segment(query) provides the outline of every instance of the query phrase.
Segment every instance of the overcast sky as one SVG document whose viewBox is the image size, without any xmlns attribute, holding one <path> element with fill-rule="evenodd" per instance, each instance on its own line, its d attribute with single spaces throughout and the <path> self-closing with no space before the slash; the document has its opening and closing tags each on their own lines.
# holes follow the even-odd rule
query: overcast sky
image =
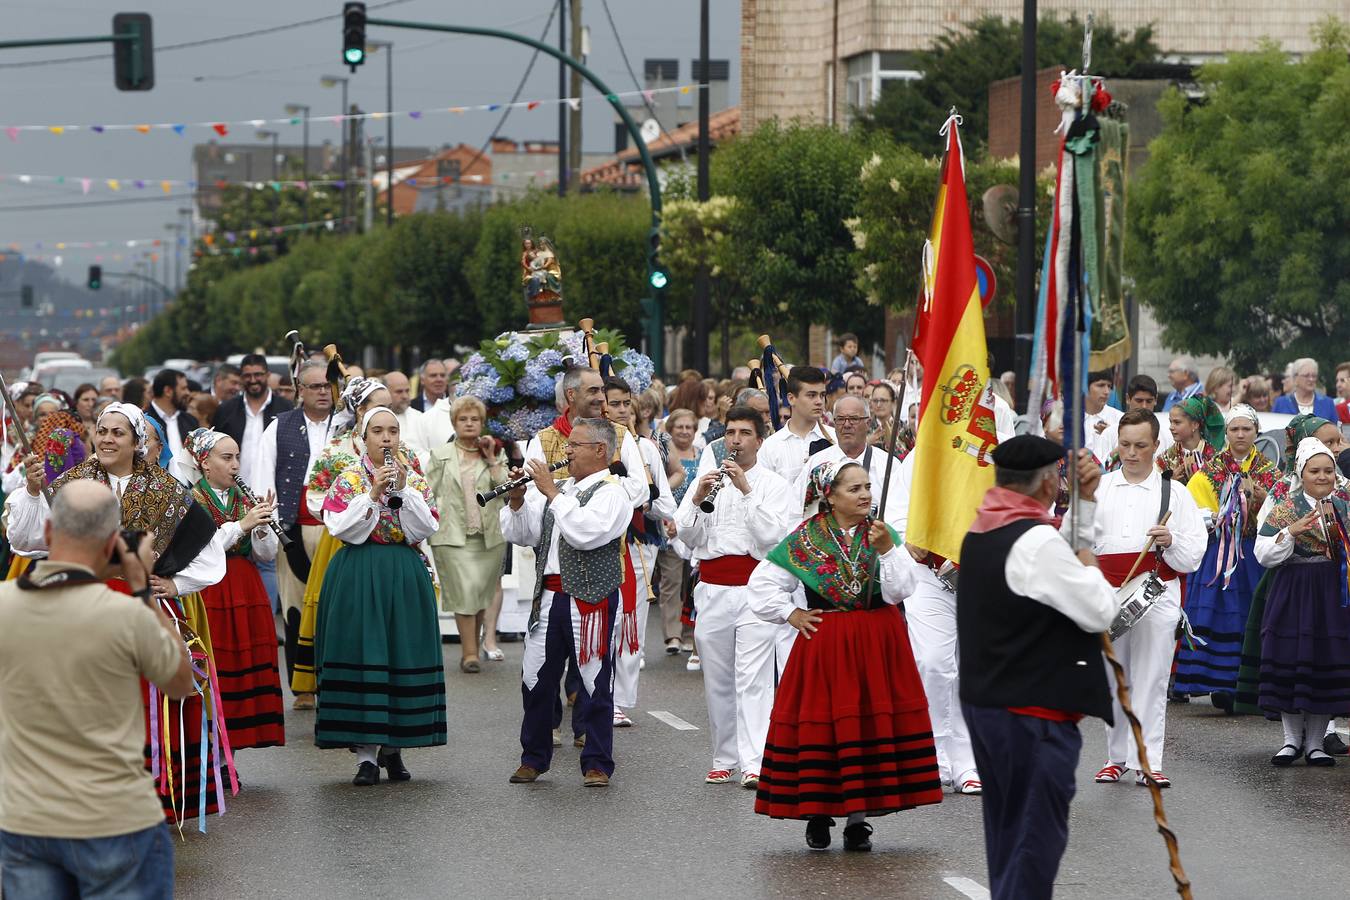
<svg viewBox="0 0 1350 900">
<path fill-rule="evenodd" d="M 200 40 L 331 15 L 328 21 L 271 34 L 156 54 L 154 90 L 129 94 L 114 90 L 111 56 L 85 62 L 32 66 L 31 61 L 111 52 L 98 45 L 11 50 L 0 53 L 0 127 L 35 124 L 92 124 L 250 119 L 282 116 L 285 102 L 310 104 L 315 115 L 339 112 L 340 90 L 320 87 L 320 75 L 345 73 L 340 65 L 342 0 L 253 0 L 128 3 L 128 8 L 153 14 L 156 46 Z M 181 137 L 171 131 L 106 133 L 21 133 L 16 143 L 0 133 L 0 244 L 161 237 L 184 201 L 171 199 L 60 209 L 20 209 L 32 205 L 162 196 L 159 179 L 190 180 L 190 148 L 215 136 L 205 129 L 190 129 Z M 492 103 L 509 101 L 534 50 L 500 40 L 371 27 L 370 38 L 394 40 L 394 110 Z M 639 80 L 644 57 L 679 58 L 681 82 L 690 80 L 689 62 L 698 52 L 697 0 L 608 0 L 615 24 Z M 371 16 L 494 27 L 539 37 L 554 0 L 494 0 L 488 3 L 400 0 Z M 119 0 L 28 0 L 1 3 L 7 39 L 106 34 Z M 434 147 L 447 143 L 479 143 L 490 133 L 499 112 L 396 119 L 395 144 Z M 634 90 L 600 0 L 583 0 L 583 20 L 591 29 L 590 67 L 617 92 Z M 732 103 L 739 97 L 739 3 L 713 0 L 711 57 L 731 60 Z M 371 111 L 384 109 L 386 63 L 376 54 L 352 78 L 350 100 Z M 589 152 L 613 149 L 612 111 L 585 87 L 584 148 Z M 514 138 L 556 139 L 556 106 L 543 106 L 537 111 L 514 111 L 500 134 Z M 557 63 L 541 55 L 520 99 L 557 97 Z M 66 251 L 61 275 L 79 281 L 94 251 Z M 311 124 L 311 143 L 339 139 L 336 125 Z M 67 176 L 65 185 L 17 182 L 18 174 Z M 253 141 L 254 127 L 235 128 L 226 140 Z M 300 143 L 300 127 L 282 126 L 285 143 Z M 112 195 L 102 183 L 111 177 L 123 181 L 122 192 Z M 135 192 L 126 182 L 140 178 L 156 186 Z M 94 179 L 89 196 L 82 195 L 81 177 Z M 556 42 L 556 19 L 549 40 Z"/>
</svg>

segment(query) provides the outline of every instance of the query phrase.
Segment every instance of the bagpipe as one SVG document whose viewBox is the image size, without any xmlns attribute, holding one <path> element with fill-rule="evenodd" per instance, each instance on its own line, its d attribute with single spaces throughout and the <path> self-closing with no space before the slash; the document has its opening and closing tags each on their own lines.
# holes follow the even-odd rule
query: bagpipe
<svg viewBox="0 0 1350 900">
<path fill-rule="evenodd" d="M 756 340 L 762 352 L 760 359 L 749 361 L 751 372 L 750 386 L 763 390 L 769 398 L 770 427 L 776 432 L 783 427 L 784 409 L 789 405 L 788 394 L 788 382 L 792 367 L 786 364 L 779 355 L 768 334 L 761 334 Z"/>
</svg>

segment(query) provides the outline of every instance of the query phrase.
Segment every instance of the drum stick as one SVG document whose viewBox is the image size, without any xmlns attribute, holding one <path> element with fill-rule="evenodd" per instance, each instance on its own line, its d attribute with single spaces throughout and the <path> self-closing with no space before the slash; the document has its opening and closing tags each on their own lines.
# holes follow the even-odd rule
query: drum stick
<svg viewBox="0 0 1350 900">
<path fill-rule="evenodd" d="M 1135 575 L 1138 569 L 1147 555 L 1151 550 L 1155 542 L 1155 538 L 1151 536 L 1148 539 L 1143 549 L 1133 564 L 1129 573 L 1122 582 L 1122 585 L 1128 583 Z M 1159 520 L 1156 527 L 1164 526 L 1170 518 L 1172 510 L 1168 510 Z"/>
</svg>

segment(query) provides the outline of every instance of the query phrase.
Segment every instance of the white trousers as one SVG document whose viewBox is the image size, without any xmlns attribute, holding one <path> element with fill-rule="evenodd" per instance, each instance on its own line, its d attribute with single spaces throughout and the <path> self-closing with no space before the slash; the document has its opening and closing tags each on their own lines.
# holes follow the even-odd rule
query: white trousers
<svg viewBox="0 0 1350 900">
<path fill-rule="evenodd" d="M 1114 644 L 1114 651 L 1126 674 L 1132 706 L 1140 722 L 1151 769 L 1155 772 L 1165 771 L 1162 764 L 1167 704 L 1167 688 L 1175 647 L 1175 630 L 1181 614 L 1179 580 L 1168 581 L 1165 593 L 1141 620 Z M 1139 770 L 1137 742 L 1117 698 L 1114 672 L 1108 664 L 1107 671 L 1112 695 L 1115 726 L 1106 728 L 1108 763 Z"/>
<path fill-rule="evenodd" d="M 278 588 L 283 618 L 290 609 L 303 610 L 305 584 L 295 577 L 283 553 L 279 552 L 276 564 Z M 300 530 L 303 544 L 309 557 L 313 559 L 324 530 L 323 525 L 301 525 Z"/>
<path fill-rule="evenodd" d="M 916 590 L 904 603 L 905 616 L 918 670 L 928 699 L 930 716 L 942 783 L 954 784 L 958 779 L 978 778 L 971 738 L 961 707 L 959 695 L 959 660 L 956 617 L 956 597 L 922 574 L 916 580 Z"/>
<path fill-rule="evenodd" d="M 626 646 L 619 647 L 615 663 L 614 704 L 616 708 L 631 709 L 637 705 L 638 685 L 642 659 L 644 655 L 648 615 L 652 604 L 647 599 L 649 580 L 656 572 L 657 548 L 651 545 L 630 541 L 629 546 L 637 579 L 638 598 L 636 608 L 639 648 L 638 653 L 630 653 Z"/>
<path fill-rule="evenodd" d="M 759 774 L 773 704 L 775 652 L 781 630 L 788 627 L 759 621 L 744 606 L 745 587 L 711 585 L 699 582 L 694 593 L 696 611 L 695 638 L 701 661 L 713 749 L 712 769 L 740 770 L 744 773 Z"/>
</svg>

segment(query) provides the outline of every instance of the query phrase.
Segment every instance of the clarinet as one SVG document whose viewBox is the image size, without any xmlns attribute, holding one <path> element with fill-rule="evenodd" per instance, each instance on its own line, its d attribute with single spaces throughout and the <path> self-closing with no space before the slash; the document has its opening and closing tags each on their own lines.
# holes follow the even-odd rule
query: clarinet
<svg viewBox="0 0 1350 900">
<path fill-rule="evenodd" d="M 532 479 L 532 475 L 526 474 L 518 478 L 502 484 L 486 493 L 480 492 L 475 495 L 475 499 L 480 507 L 484 507 L 490 502 L 500 496 L 528 484 Z M 553 463 L 548 467 L 548 472 L 553 472 L 568 465 L 568 460 L 564 458 Z"/>
<path fill-rule="evenodd" d="M 387 494 L 386 504 L 390 510 L 399 510 L 403 505 L 403 498 L 397 494 Z M 384 463 L 387 468 L 395 465 L 394 455 L 391 449 L 385 447 L 384 454 Z"/>
<path fill-rule="evenodd" d="M 699 505 L 702 512 L 709 513 L 714 512 L 716 498 L 720 491 L 728 481 L 724 471 L 718 481 L 714 484 L 705 498 Z M 727 459 L 734 461 L 737 457 L 738 451 L 733 449 L 728 454 Z"/>
<path fill-rule="evenodd" d="M 257 505 L 258 501 L 240 475 L 235 475 L 234 480 L 244 499 L 250 508 Z M 278 523 L 273 519 L 269 518 L 265 523 L 274 533 L 283 548 L 288 547 L 292 542 Z"/>
</svg>

